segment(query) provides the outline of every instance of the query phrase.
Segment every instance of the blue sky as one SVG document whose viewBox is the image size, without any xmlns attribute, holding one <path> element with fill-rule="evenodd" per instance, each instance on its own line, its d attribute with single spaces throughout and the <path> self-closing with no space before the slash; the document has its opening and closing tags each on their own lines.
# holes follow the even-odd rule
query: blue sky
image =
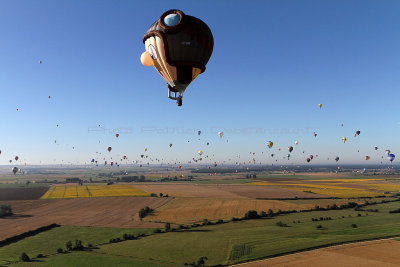
<svg viewBox="0 0 400 267">
<path fill-rule="evenodd" d="M 400 114 L 397 107 L 400 96 L 400 21 L 398 17 L 399 1 L 343 1 L 138 1 L 56 1 L 2 0 L 0 4 L 0 88 L 1 95 L 0 116 L 0 164 L 5 164 L 17 154 L 27 164 L 70 162 L 83 164 L 93 158 L 111 161 L 127 155 L 130 160 L 137 160 L 146 146 L 151 157 L 186 162 L 196 156 L 201 148 L 214 161 L 235 161 L 239 154 L 243 162 L 251 159 L 250 152 L 256 152 L 255 159 L 266 164 L 286 162 L 287 146 L 295 146 L 290 162 L 295 164 L 304 163 L 308 154 L 319 155 L 312 164 L 333 163 L 333 157 L 340 156 L 340 163 L 379 163 L 386 149 L 391 149 L 393 153 L 400 151 Z M 168 100 L 166 83 L 154 68 L 142 66 L 139 59 L 144 49 L 142 37 L 151 24 L 165 11 L 175 8 L 201 19 L 208 24 L 214 35 L 214 50 L 206 70 L 187 88 L 182 107 L 177 107 L 174 101 Z M 276 143 L 271 150 L 266 147 L 268 139 Z M 225 131 L 225 136 L 221 140 L 217 135 L 217 131 Z M 196 134 L 197 129 L 202 130 L 201 141 Z M 362 131 L 357 138 L 352 137 L 356 130 Z M 349 139 L 345 144 L 340 140 L 344 135 Z M 106 150 L 108 146 L 114 147 L 110 154 Z M 115 139 L 114 132 L 120 132 L 120 137 Z M 367 155 L 372 158 L 367 162 L 363 159 Z M 103 128 L 93 131 L 98 124 Z M 271 160 L 270 153 L 278 155 Z"/>
</svg>

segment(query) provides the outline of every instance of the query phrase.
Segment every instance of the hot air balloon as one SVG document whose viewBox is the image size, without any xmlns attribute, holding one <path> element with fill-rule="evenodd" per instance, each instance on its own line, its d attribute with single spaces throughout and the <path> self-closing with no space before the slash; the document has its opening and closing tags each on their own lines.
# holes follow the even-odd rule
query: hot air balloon
<svg viewBox="0 0 400 267">
<path fill-rule="evenodd" d="M 312 155 L 311 155 L 308 157 L 312 160 L 314 156 Z"/>
<path fill-rule="evenodd" d="M 290 158 L 290 154 L 287 154 L 288 161 Z"/>
<path fill-rule="evenodd" d="M 144 66 L 154 66 L 168 84 L 168 95 L 170 99 L 177 100 L 178 107 L 182 105 L 182 100 L 183 94 L 188 85 L 201 73 L 205 71 L 205 67 L 212 53 L 214 44 L 212 32 L 207 25 L 199 19 L 185 14 L 179 10 L 169 10 L 161 15 L 159 19 L 153 23 L 144 36 L 143 41 L 146 50 L 141 56 L 141 61 Z"/>
<path fill-rule="evenodd" d="M 125 156 L 124 154 L 123 159 L 126 160 L 127 158 L 126 154 Z"/>
<path fill-rule="evenodd" d="M 345 137 L 342 138 L 343 143 L 345 143 L 347 140 L 347 138 Z"/>
<path fill-rule="evenodd" d="M 169 144 L 169 147 L 172 147 L 172 144 Z"/>
<path fill-rule="evenodd" d="M 267 144 L 268 147 L 271 148 L 273 147 L 273 142 L 272 141 L 268 141 Z"/>
<path fill-rule="evenodd" d="M 0 155 L 2 153 L 1 149 L 0 151 Z"/>
<path fill-rule="evenodd" d="M 375 145 L 374 150 L 378 150 L 378 147 L 376 146 Z"/>
<path fill-rule="evenodd" d="M 387 158 L 388 158 L 391 163 L 395 158 L 395 155 L 393 154 L 388 154 Z"/>
<path fill-rule="evenodd" d="M 199 130 L 198 133 L 198 135 L 201 135 L 201 130 Z"/>
<path fill-rule="evenodd" d="M 110 162 L 110 164 L 112 167 L 114 163 L 112 162 Z"/>
<path fill-rule="evenodd" d="M 92 159 L 91 162 L 94 163 L 95 161 L 95 159 Z"/>
<path fill-rule="evenodd" d="M 271 157 L 274 157 L 274 154 L 271 154 Z"/>
<path fill-rule="evenodd" d="M 370 160 L 370 156 L 365 156 L 365 160 Z"/>
<path fill-rule="evenodd" d="M 343 127 L 343 123 L 342 122 L 341 127 Z"/>
<path fill-rule="evenodd" d="M 182 169 L 182 166 L 177 167 L 180 169 Z"/>
<path fill-rule="evenodd" d="M 290 147 L 289 145 L 288 150 L 290 153 L 293 151 L 293 147 L 291 146 Z"/>
<path fill-rule="evenodd" d="M 322 107 L 322 104 L 318 104 L 318 106 L 321 110 Z"/>
<path fill-rule="evenodd" d="M 15 161 L 18 161 L 19 157 L 17 156 L 15 156 Z"/>
<path fill-rule="evenodd" d="M 313 132 L 314 137 L 317 137 L 317 133 Z"/>
<path fill-rule="evenodd" d="M 207 142 L 206 144 L 208 147 L 209 143 L 209 142 Z"/>
<path fill-rule="evenodd" d="M 113 147 L 109 147 L 107 148 L 108 152 L 111 152 L 112 148 Z"/>
<path fill-rule="evenodd" d="M 147 152 L 148 150 L 149 149 L 145 148 L 144 151 Z"/>
<path fill-rule="evenodd" d="M 299 142 L 297 141 L 295 141 L 295 145 L 298 145 Z"/>
<path fill-rule="evenodd" d="M 311 160 L 312 159 L 308 158 L 305 160 L 309 163 Z"/>
<path fill-rule="evenodd" d="M 203 151 L 201 150 L 199 150 L 198 153 L 201 157 L 203 153 Z"/>
<path fill-rule="evenodd" d="M 389 150 L 385 150 L 385 152 L 388 156 L 389 155 L 391 151 Z"/>
<path fill-rule="evenodd" d="M 360 135 L 360 131 L 358 131 L 360 130 L 356 131 L 355 135 L 356 133 L 356 135 Z"/>
<path fill-rule="evenodd" d="M 339 161 L 339 157 L 337 157 L 339 156 L 335 157 L 335 161 L 338 162 Z"/>
<path fill-rule="evenodd" d="M 115 135 L 117 139 L 119 136 L 119 134 L 117 133 Z"/>
<path fill-rule="evenodd" d="M 221 139 L 224 135 L 224 133 L 222 132 L 218 132 L 218 135 Z"/>
<path fill-rule="evenodd" d="M 12 170 L 13 174 L 15 175 L 18 171 L 19 170 L 18 167 L 13 167 Z"/>
</svg>

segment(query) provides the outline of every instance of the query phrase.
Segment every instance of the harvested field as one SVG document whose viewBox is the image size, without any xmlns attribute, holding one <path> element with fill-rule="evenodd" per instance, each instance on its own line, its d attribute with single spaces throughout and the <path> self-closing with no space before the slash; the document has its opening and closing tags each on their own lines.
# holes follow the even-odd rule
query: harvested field
<svg viewBox="0 0 400 267">
<path fill-rule="evenodd" d="M 400 251 L 400 242 L 392 239 L 390 240 L 384 240 L 361 242 L 350 244 L 341 245 L 325 248 L 279 257 L 269 259 L 252 263 L 234 265 L 237 266 L 256 267 L 273 266 L 294 266 L 298 267 L 319 266 L 329 267 L 344 266 L 352 267 L 353 266 L 364 266 L 368 267 L 385 266 L 389 267 L 400 266 L 400 254 L 395 252 Z"/>
<path fill-rule="evenodd" d="M 72 198 L 91 197 L 105 197 L 128 196 L 149 196 L 149 194 L 145 192 L 130 185 L 94 185 L 96 186 L 88 185 L 90 186 L 84 185 L 80 186 L 74 185 L 70 185 L 68 186 L 53 186 L 40 198 L 45 199 Z"/>
<path fill-rule="evenodd" d="M 160 193 L 167 194 L 174 197 L 194 197 L 217 198 L 291 198 L 322 198 L 328 196 L 302 192 L 275 187 L 239 185 L 230 185 L 218 184 L 214 185 L 196 184 L 143 184 L 134 186 L 137 188 L 143 190 L 149 193 L 154 193 L 158 194 Z"/>
<path fill-rule="evenodd" d="M 7 204 L 11 206 L 15 215 L 6 217 L 0 219 L 0 240 L 18 234 L 52 223 L 56 223 L 61 225 L 84 226 L 112 227 L 125 228 L 146 228 L 163 227 L 163 225 L 141 221 L 138 216 L 138 211 L 146 206 L 155 209 L 167 203 L 170 199 L 166 198 L 142 197 L 111 197 L 107 198 L 84 198 L 66 199 L 44 200 L 18 201 L 2 201 L 0 204 Z"/>
<path fill-rule="evenodd" d="M 7 200 L 32 200 L 39 199 L 48 189 L 48 187 L 18 187 L 12 188 L 0 188 L 0 201 Z"/>
<path fill-rule="evenodd" d="M 235 217 L 239 218 L 243 217 L 248 210 L 256 210 L 259 212 L 264 211 L 266 212 L 271 209 L 276 212 L 280 209 L 283 210 L 297 210 L 314 208 L 316 204 L 321 207 L 325 207 L 334 203 L 338 205 L 348 202 L 346 201 L 341 202 L 336 200 L 318 202 L 318 200 L 314 200 L 314 202 L 297 204 L 285 201 L 275 200 L 238 199 L 192 198 L 176 198 L 156 210 L 153 215 L 150 215 L 143 220 L 148 221 L 159 221 L 163 222 L 186 223 L 202 222 L 203 219 L 214 220 L 222 219 L 226 220 Z"/>
</svg>

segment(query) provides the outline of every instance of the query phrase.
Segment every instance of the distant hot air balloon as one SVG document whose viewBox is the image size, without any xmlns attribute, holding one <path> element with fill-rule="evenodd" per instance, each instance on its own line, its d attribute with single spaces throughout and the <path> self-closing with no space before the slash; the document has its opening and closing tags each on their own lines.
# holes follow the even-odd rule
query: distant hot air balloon
<svg viewBox="0 0 400 267">
<path fill-rule="evenodd" d="M 314 156 L 312 155 L 311 155 L 308 157 L 312 160 Z"/>
<path fill-rule="evenodd" d="M 180 169 L 182 169 L 182 166 L 177 167 Z"/>
<path fill-rule="evenodd" d="M 201 157 L 203 153 L 203 151 L 201 150 L 199 150 L 198 153 Z"/>
<path fill-rule="evenodd" d="M 298 145 L 299 142 L 297 141 L 295 141 L 295 145 Z"/>
<path fill-rule="evenodd" d="M 17 156 L 15 156 L 15 161 L 18 161 L 19 157 Z"/>
<path fill-rule="evenodd" d="M 389 155 L 391 151 L 389 150 L 385 150 L 385 152 L 388 156 Z"/>
<path fill-rule="evenodd" d="M 343 143 L 345 143 L 347 140 L 347 138 L 345 137 L 342 138 Z"/>
<path fill-rule="evenodd" d="M 271 157 L 274 157 L 274 154 L 271 154 Z"/>
<path fill-rule="evenodd" d="M 169 147 L 172 147 L 172 144 L 169 144 Z"/>
<path fill-rule="evenodd" d="M 13 167 L 12 170 L 13 174 L 15 175 L 18 171 L 19 170 L 18 167 Z"/>
<path fill-rule="evenodd" d="M 273 142 L 272 141 L 268 141 L 267 144 L 268 147 L 271 148 L 273 147 Z"/>
<path fill-rule="evenodd" d="M 42 64 L 44 62 L 41 60 L 39 60 L 39 64 Z"/>
<path fill-rule="evenodd" d="M 113 147 L 109 147 L 107 148 L 108 152 L 111 152 L 112 148 Z"/>
<path fill-rule="evenodd" d="M 356 131 L 355 135 L 356 133 L 356 135 L 360 135 L 360 131 L 358 131 L 360 130 Z"/>
<path fill-rule="evenodd" d="M 145 148 L 144 151 L 147 152 L 148 150 L 149 149 Z"/>
<path fill-rule="evenodd" d="M 339 161 L 339 157 L 337 157 L 339 156 L 335 157 L 335 161 L 338 162 Z"/>
<path fill-rule="evenodd" d="M 308 158 L 305 160 L 309 163 L 311 160 L 312 159 Z"/>
<path fill-rule="evenodd" d="M 317 133 L 315 132 L 313 132 L 314 137 L 317 137 Z"/>
<path fill-rule="evenodd" d="M 322 104 L 318 104 L 318 106 L 321 110 L 322 107 Z"/>
<path fill-rule="evenodd" d="M 201 135 L 201 130 L 199 130 L 198 133 L 198 135 Z"/>
<path fill-rule="evenodd" d="M 114 163 L 112 162 L 110 162 L 110 164 L 112 167 Z"/>
<path fill-rule="evenodd" d="M 205 71 L 205 67 L 212 53 L 214 44 L 212 32 L 204 22 L 197 18 L 185 14 L 179 10 L 169 10 L 161 15 L 159 19 L 150 26 L 143 38 L 146 51 L 140 56 L 141 63 L 145 66 L 154 66 L 168 84 L 168 95 L 170 99 L 177 100 L 178 107 L 182 105 L 182 97 L 185 90 L 190 83 L 201 73 Z"/>
<path fill-rule="evenodd" d="M 293 147 L 291 146 L 290 147 L 289 145 L 288 150 L 290 153 L 293 151 Z"/>
<path fill-rule="evenodd" d="M 221 139 L 224 135 L 224 133 L 222 132 L 218 132 L 218 135 Z"/>
<path fill-rule="evenodd" d="M 341 127 L 343 127 L 343 123 L 342 122 Z"/>
<path fill-rule="evenodd" d="M 115 135 L 117 139 L 119 136 L 119 134 L 117 133 Z"/>
<path fill-rule="evenodd" d="M 370 160 L 370 156 L 365 156 L 365 160 Z"/>
<path fill-rule="evenodd" d="M 206 144 L 208 147 L 209 143 L 209 142 L 207 142 Z"/>
<path fill-rule="evenodd" d="M 374 150 L 378 150 L 378 147 L 376 146 L 375 145 Z"/>
<path fill-rule="evenodd" d="M 395 155 L 393 154 L 388 154 L 387 158 L 388 158 L 390 162 L 393 162 L 394 158 L 395 160 Z"/>
</svg>

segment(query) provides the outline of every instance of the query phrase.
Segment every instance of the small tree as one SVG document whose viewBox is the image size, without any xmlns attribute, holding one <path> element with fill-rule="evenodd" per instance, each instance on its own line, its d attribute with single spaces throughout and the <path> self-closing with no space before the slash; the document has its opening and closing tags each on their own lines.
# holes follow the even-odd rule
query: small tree
<svg viewBox="0 0 400 267">
<path fill-rule="evenodd" d="M 197 266 L 200 266 L 198 267 L 203 266 L 205 265 L 205 261 L 209 259 L 208 258 L 204 256 L 202 257 L 200 257 L 197 261 Z"/>
<path fill-rule="evenodd" d="M 245 214 L 244 218 L 247 219 L 254 219 L 259 218 L 259 216 L 256 210 L 250 210 Z"/>
<path fill-rule="evenodd" d="M 24 262 L 30 262 L 31 260 L 28 255 L 24 252 L 23 251 L 20 257 L 20 260 Z"/>
<path fill-rule="evenodd" d="M 164 228 L 166 232 L 170 231 L 171 230 L 171 226 L 169 222 L 167 222 L 166 224 L 165 222 L 165 227 Z"/>
<path fill-rule="evenodd" d="M 63 253 L 63 249 L 62 248 L 58 248 L 57 251 L 57 253 Z"/>
<path fill-rule="evenodd" d="M 84 247 L 81 240 L 75 240 L 75 244 L 73 248 L 75 250 L 83 250 L 84 248 Z"/>
<path fill-rule="evenodd" d="M 68 251 L 72 250 L 72 242 L 71 241 L 67 241 L 65 245 L 67 250 L 70 250 Z"/>
</svg>

